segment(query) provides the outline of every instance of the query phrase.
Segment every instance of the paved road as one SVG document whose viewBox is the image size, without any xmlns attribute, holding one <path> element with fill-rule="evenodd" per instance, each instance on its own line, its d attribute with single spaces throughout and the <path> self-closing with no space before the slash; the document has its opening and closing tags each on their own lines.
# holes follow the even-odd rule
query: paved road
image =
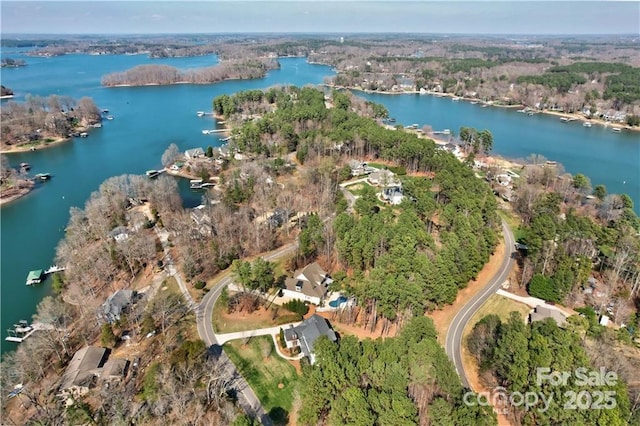
<svg viewBox="0 0 640 426">
<path fill-rule="evenodd" d="M 468 388 L 469 384 L 467 379 L 462 360 L 462 337 L 463 331 L 468 322 L 475 313 L 491 295 L 495 294 L 508 277 L 514 263 L 513 254 L 515 251 L 515 240 L 513 234 L 506 224 L 503 220 L 502 225 L 503 236 L 505 241 L 505 251 L 503 259 L 499 269 L 494 276 L 484 288 L 463 306 L 454 318 L 448 329 L 445 344 L 445 349 L 447 354 L 454 364 L 457 372 L 461 379 L 463 385 Z"/>
<path fill-rule="evenodd" d="M 230 273 L 205 295 L 197 310 L 197 327 L 199 335 L 206 345 L 211 348 L 214 353 L 218 355 L 220 362 L 224 363 L 237 379 L 236 384 L 238 401 L 247 414 L 259 419 L 265 425 L 272 425 L 271 420 L 265 411 L 255 393 L 246 381 L 239 373 L 233 363 L 222 350 L 216 334 L 213 329 L 212 319 L 214 306 L 223 289 L 232 282 L 232 277 Z M 297 249 L 297 243 L 292 243 L 277 250 L 262 257 L 266 260 L 275 260 L 291 253 Z"/>
</svg>

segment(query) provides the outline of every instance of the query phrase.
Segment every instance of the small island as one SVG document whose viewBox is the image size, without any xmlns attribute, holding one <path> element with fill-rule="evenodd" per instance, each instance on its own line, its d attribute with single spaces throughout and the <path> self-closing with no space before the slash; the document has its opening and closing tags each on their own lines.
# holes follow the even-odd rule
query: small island
<svg viewBox="0 0 640 426">
<path fill-rule="evenodd" d="M 113 73 L 106 75 L 102 78 L 102 84 L 109 87 L 121 86 L 167 85 L 183 83 L 196 84 L 208 84 L 227 80 L 252 79 L 264 77 L 269 70 L 277 69 L 281 66 L 275 59 L 251 59 L 249 60 L 231 60 L 209 67 L 184 71 L 168 65 L 140 65 L 126 71 Z"/>
<path fill-rule="evenodd" d="M 83 132 L 101 123 L 102 119 L 101 112 L 91 98 L 85 97 L 77 101 L 71 97 L 52 95 L 45 98 L 38 96 L 27 96 L 25 102 L 10 102 L 3 106 L 0 117 L 3 125 L 2 133 L 0 137 L 0 148 L 5 152 L 33 150 L 66 140 L 74 136 L 79 136 Z"/>
<path fill-rule="evenodd" d="M 5 68 L 13 68 L 22 67 L 27 65 L 26 61 L 19 59 L 18 60 L 10 58 L 3 58 L 0 62 L 0 67 Z"/>
</svg>

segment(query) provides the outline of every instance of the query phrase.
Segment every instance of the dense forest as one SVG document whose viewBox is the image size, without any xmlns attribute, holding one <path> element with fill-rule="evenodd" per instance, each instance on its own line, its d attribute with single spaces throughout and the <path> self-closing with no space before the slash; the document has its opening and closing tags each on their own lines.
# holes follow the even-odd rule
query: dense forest
<svg viewBox="0 0 640 426">
<path fill-rule="evenodd" d="M 600 382 L 595 382 L 592 373 L 596 371 L 600 374 L 599 366 L 593 364 L 582 345 L 578 325 L 571 329 L 564 329 L 557 326 L 554 320 L 550 319 L 526 325 L 521 316 L 513 311 L 508 321 L 503 322 L 495 315 L 485 317 L 476 324 L 466 343 L 483 370 L 490 373 L 489 386 L 502 386 L 504 390 L 500 396 L 493 396 L 494 401 L 499 401 L 499 408 L 506 410 L 511 421 L 519 425 L 566 424 L 618 425 L 636 424 L 638 418 L 632 419 L 630 410 L 631 406 L 624 380 L 636 379 L 635 375 L 628 371 L 607 383 L 603 376 Z M 509 403 L 509 394 L 514 393 L 545 395 L 546 403 L 540 398 L 531 408 Z M 563 383 L 554 382 L 538 371 L 539 367 L 545 367 L 556 373 L 568 372 L 567 382 Z M 616 364 L 609 364 L 604 371 L 620 370 Z M 574 322 L 580 324 L 581 318 Z M 586 382 L 584 376 L 589 376 Z"/>
<path fill-rule="evenodd" d="M 51 95 L 45 98 L 38 96 L 27 96 L 24 102 L 17 102 L 11 101 L 3 105 L 0 111 L 1 121 L 1 142 L 3 146 L 17 145 L 42 141 L 47 142 L 47 138 L 66 138 L 78 128 L 85 128 L 101 121 L 101 112 L 91 98 L 86 97 L 76 100 L 66 96 Z"/>
<path fill-rule="evenodd" d="M 167 65 L 140 65 L 126 71 L 113 73 L 103 76 L 102 84 L 106 86 L 112 86 L 127 85 L 131 86 L 152 85 L 163 85 L 181 83 L 204 84 L 233 79 L 253 79 L 263 77 L 268 70 L 280 68 L 278 62 L 274 60 L 264 59 L 251 59 L 249 60 L 237 60 L 227 61 L 210 67 L 183 71 Z"/>
<path fill-rule="evenodd" d="M 304 424 L 320 424 L 338 425 L 349 424 L 366 426 L 378 424 L 391 425 L 438 425 L 479 426 L 496 424 L 496 417 L 490 407 L 470 406 L 463 403 L 463 390 L 454 368 L 436 339 L 436 332 L 430 319 L 423 317 L 411 320 L 398 337 L 381 340 L 360 340 L 351 336 L 342 338 L 336 345 L 323 338 L 315 343 L 316 363 L 304 369 L 304 392 L 299 420 Z"/>
</svg>

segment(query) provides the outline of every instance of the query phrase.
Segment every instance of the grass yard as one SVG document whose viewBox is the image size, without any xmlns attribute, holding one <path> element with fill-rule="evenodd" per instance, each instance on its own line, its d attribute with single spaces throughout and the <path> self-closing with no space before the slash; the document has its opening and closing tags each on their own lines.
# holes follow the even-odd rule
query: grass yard
<svg viewBox="0 0 640 426">
<path fill-rule="evenodd" d="M 277 325 L 300 321 L 299 316 L 283 308 L 277 307 L 278 311 L 277 317 L 273 318 L 273 312 L 262 307 L 250 314 L 245 312 L 228 314 L 227 309 L 221 297 L 219 297 L 214 306 L 212 322 L 214 330 L 218 333 L 227 333 L 271 327 Z"/>
<path fill-rule="evenodd" d="M 271 336 L 252 337 L 245 346 L 241 340 L 229 342 L 223 346 L 226 353 L 234 363 L 255 392 L 265 409 L 277 424 L 286 424 L 291 412 L 295 395 L 301 379 L 296 370 L 291 364 L 277 355 Z"/>
</svg>

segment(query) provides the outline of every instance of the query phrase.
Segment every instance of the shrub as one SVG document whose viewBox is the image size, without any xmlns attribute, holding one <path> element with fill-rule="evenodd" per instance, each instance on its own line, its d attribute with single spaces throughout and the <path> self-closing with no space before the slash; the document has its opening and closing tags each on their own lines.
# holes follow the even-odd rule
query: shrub
<svg viewBox="0 0 640 426">
<path fill-rule="evenodd" d="M 297 313 L 303 316 L 307 314 L 309 310 L 308 306 L 302 301 L 300 300 L 291 300 L 291 301 L 284 303 L 282 306 L 286 309 L 292 312 Z"/>
<path fill-rule="evenodd" d="M 206 285 L 206 282 L 199 280 L 194 285 L 195 288 L 201 290 L 199 289 L 203 289 Z"/>
</svg>

